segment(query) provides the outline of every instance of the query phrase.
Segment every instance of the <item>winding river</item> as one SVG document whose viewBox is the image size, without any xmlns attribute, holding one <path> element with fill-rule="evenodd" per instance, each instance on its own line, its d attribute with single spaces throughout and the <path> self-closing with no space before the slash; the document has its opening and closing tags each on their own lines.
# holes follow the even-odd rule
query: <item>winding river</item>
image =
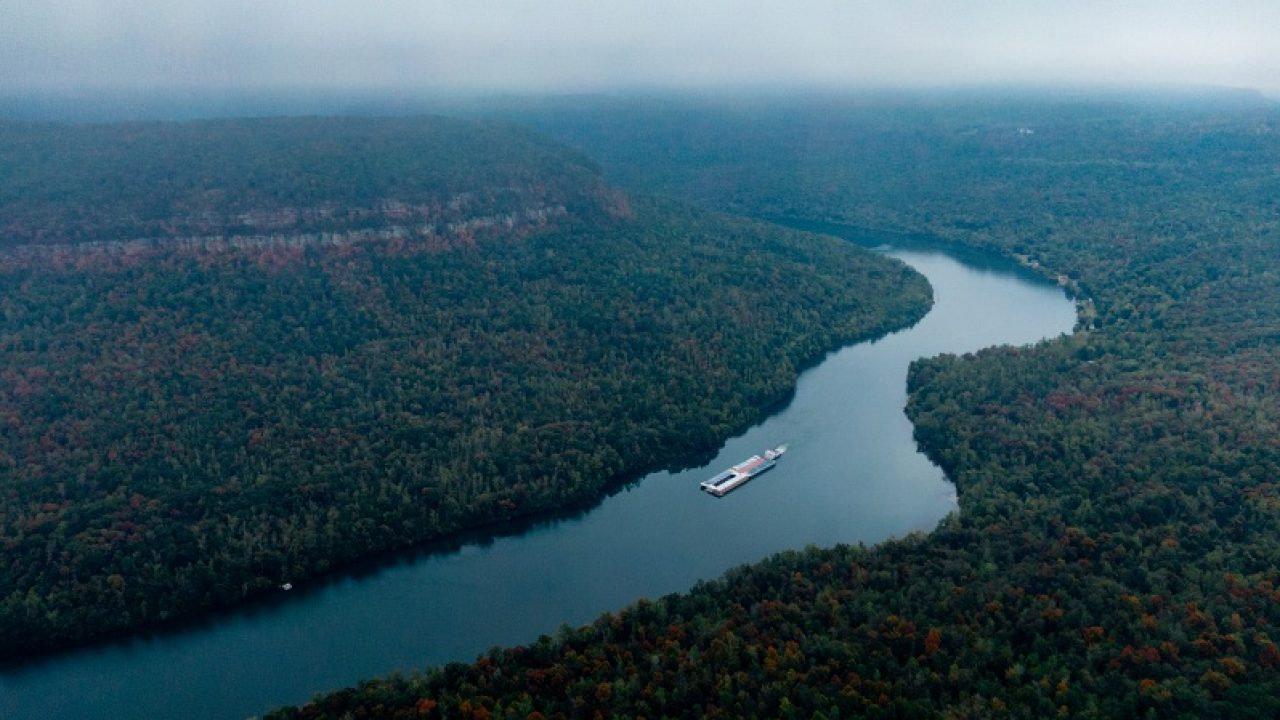
<svg viewBox="0 0 1280 720">
<path fill-rule="evenodd" d="M 706 466 L 677 472 L 657 471 L 622 489 L 589 511 L 506 529 L 505 533 L 463 537 L 200 622 L 0 668 L 0 718 L 240 718 L 378 675 L 473 657 L 490 646 L 526 643 L 565 624 L 581 624 L 638 599 L 680 591 L 737 565 L 810 544 L 871 543 L 930 528 L 957 507 L 953 486 L 917 449 L 904 413 L 906 368 L 911 359 L 947 352 L 960 353 L 998 344 L 1024 344 L 1072 330 L 1075 305 L 1056 286 L 991 258 L 957 255 L 922 241 L 821 227 L 904 261 L 926 276 L 934 288 L 935 308 L 913 327 L 835 352 L 801 376 L 793 399 L 760 424 L 730 440 Z M 782 442 L 791 450 L 775 469 L 720 500 L 697 491 L 697 484 L 721 469 Z"/>
</svg>

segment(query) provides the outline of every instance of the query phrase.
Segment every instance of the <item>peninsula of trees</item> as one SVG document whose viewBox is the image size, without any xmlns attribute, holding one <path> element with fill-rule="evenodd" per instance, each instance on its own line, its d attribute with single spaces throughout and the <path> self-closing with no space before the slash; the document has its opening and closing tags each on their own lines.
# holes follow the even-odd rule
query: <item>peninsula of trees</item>
<svg viewBox="0 0 1280 720">
<path fill-rule="evenodd" d="M 905 266 L 839 241 L 617 192 L 584 156 L 511 124 L 421 117 L 398 119 L 277 119 L 81 126 L 0 124 L 0 654 L 6 657 L 136 628 L 231 603 L 363 558 L 462 529 L 590 502 L 644 469 L 713 447 L 792 391 L 798 367 L 836 346 L 912 323 L 930 306 L 928 283 Z"/>
</svg>

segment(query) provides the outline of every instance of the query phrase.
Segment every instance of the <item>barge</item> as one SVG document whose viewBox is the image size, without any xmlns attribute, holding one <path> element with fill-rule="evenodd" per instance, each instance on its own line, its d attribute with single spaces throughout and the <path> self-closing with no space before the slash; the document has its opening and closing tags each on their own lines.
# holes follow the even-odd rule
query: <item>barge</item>
<svg viewBox="0 0 1280 720">
<path fill-rule="evenodd" d="M 778 460 L 787 450 L 787 445 L 782 445 L 776 448 L 766 451 L 761 455 L 755 455 L 740 463 L 735 465 L 700 484 L 701 489 L 717 497 L 721 497 L 755 477 L 771 469 L 776 465 Z"/>
</svg>

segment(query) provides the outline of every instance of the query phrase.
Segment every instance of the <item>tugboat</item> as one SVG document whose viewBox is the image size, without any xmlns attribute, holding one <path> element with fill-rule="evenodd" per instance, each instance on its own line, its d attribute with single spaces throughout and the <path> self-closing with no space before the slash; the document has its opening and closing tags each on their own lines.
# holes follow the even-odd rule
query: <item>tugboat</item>
<svg viewBox="0 0 1280 720">
<path fill-rule="evenodd" d="M 778 460 L 787 450 L 787 445 L 782 445 L 766 451 L 761 455 L 755 455 L 740 463 L 733 466 L 710 479 L 699 484 L 701 489 L 717 497 L 721 497 L 755 477 L 771 469 L 776 465 Z"/>
</svg>

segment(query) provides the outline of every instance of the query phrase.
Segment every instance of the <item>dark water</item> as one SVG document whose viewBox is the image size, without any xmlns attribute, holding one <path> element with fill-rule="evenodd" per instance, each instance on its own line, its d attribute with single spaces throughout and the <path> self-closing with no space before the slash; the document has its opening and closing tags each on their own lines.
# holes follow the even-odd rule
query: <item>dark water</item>
<svg viewBox="0 0 1280 720">
<path fill-rule="evenodd" d="M 474 657 L 490 646 L 527 643 L 566 624 L 580 624 L 637 600 L 687 589 L 699 579 L 717 577 L 730 567 L 810 544 L 872 543 L 932 527 L 956 506 L 953 489 L 939 470 L 918 453 L 904 413 L 906 368 L 911 359 L 946 352 L 963 352 L 1001 343 L 1025 344 L 1072 329 L 1074 306 L 1059 289 L 987 258 L 954 256 L 915 242 L 880 249 L 912 265 L 930 280 L 936 307 L 915 327 L 836 352 L 801 376 L 793 402 L 760 425 L 731 440 L 706 467 L 676 473 L 656 472 L 577 517 L 530 524 L 507 536 L 472 539 L 280 596 L 279 600 L 167 632 L 75 651 L 0 671 L 0 718 L 239 718 L 377 675 Z M 721 469 L 782 442 L 791 449 L 775 469 L 719 500 L 697 491 L 697 484 Z"/>
</svg>

